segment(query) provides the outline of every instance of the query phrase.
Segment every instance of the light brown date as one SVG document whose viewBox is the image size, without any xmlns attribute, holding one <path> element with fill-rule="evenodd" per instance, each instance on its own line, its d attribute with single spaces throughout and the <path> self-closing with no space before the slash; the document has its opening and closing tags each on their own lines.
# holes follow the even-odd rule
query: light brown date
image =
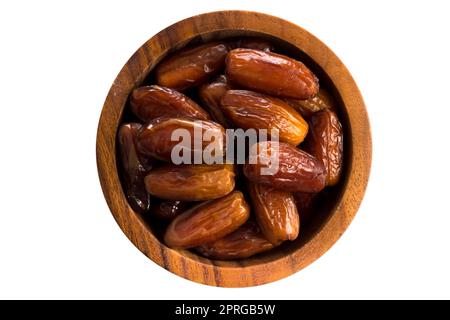
<svg viewBox="0 0 450 320">
<path fill-rule="evenodd" d="M 153 120 L 147 125 L 141 129 L 138 138 L 138 142 L 139 150 L 144 154 L 163 161 L 171 161 L 171 157 L 173 148 L 181 143 L 186 143 L 186 148 L 175 153 L 181 157 L 185 152 L 190 154 L 191 163 L 194 163 L 194 155 L 198 154 L 201 160 L 203 151 L 207 148 L 214 150 L 220 150 L 221 154 L 224 155 L 225 132 L 224 128 L 215 122 L 183 118 L 158 118 Z M 179 129 L 185 129 L 189 134 L 190 141 L 183 141 L 184 137 L 178 137 L 174 131 Z M 212 135 L 210 140 L 202 138 L 206 131 Z M 198 137 L 196 131 L 201 134 Z M 220 154 L 215 155 L 220 156 Z"/>
<path fill-rule="evenodd" d="M 201 120 L 209 120 L 210 118 L 209 114 L 196 103 L 185 95 L 172 89 L 155 85 L 139 87 L 133 91 L 130 101 L 132 111 L 142 122 L 148 122 L 156 118 L 163 117 L 189 117 Z"/>
<path fill-rule="evenodd" d="M 275 247 L 269 242 L 264 236 L 255 222 L 251 221 L 248 221 L 235 231 L 220 239 L 196 248 L 196 251 L 206 257 L 219 260 L 240 259 L 249 257 L 269 250 Z"/>
<path fill-rule="evenodd" d="M 230 89 L 230 86 L 225 76 L 221 75 L 212 82 L 202 85 L 199 89 L 199 97 L 202 103 L 212 116 L 214 120 L 226 128 L 230 128 L 231 126 L 230 122 L 225 116 L 222 111 L 220 103 L 223 96 L 225 95 L 226 91 Z"/>
<path fill-rule="evenodd" d="M 258 143 L 253 145 L 250 150 L 250 154 L 256 155 L 255 159 L 249 159 L 249 163 L 244 164 L 244 174 L 249 180 L 289 192 L 304 192 L 315 193 L 320 191 L 325 187 L 326 177 L 326 173 L 323 163 L 311 155 L 289 144 L 281 142 L 268 141 Z M 269 169 L 269 172 L 264 172 L 263 169 Z"/>
<path fill-rule="evenodd" d="M 223 68 L 228 49 L 227 45 L 223 43 L 209 43 L 199 46 L 186 48 L 174 54 L 160 63 L 155 69 L 156 80 L 159 85 L 172 88 L 178 90 L 184 90 L 202 83 L 212 76 L 218 73 Z"/>
<path fill-rule="evenodd" d="M 143 157 L 138 152 L 136 143 L 137 133 L 140 129 L 142 125 L 135 123 L 121 125 L 118 132 L 118 136 L 120 159 L 123 171 L 123 175 L 125 187 L 125 192 L 128 200 L 133 209 L 140 212 L 147 211 L 150 207 L 150 195 L 145 191 L 144 182 L 144 177 L 151 168 L 152 166 L 151 160 Z"/>
<path fill-rule="evenodd" d="M 162 199 L 188 201 L 199 201 L 215 199 L 225 196 L 233 190 L 235 185 L 235 179 L 234 167 L 231 165 L 164 165 L 164 166 L 154 169 L 145 177 L 145 183 L 146 189 L 150 194 Z"/>
<path fill-rule="evenodd" d="M 293 145 L 297 145 L 303 141 L 308 131 L 308 124 L 297 111 L 282 100 L 258 93 L 245 90 L 229 90 L 224 95 L 221 102 L 224 113 L 238 127 L 245 129 L 268 129 L 269 133 L 271 129 L 279 129 L 279 140 Z"/>
<path fill-rule="evenodd" d="M 337 184 L 341 175 L 343 163 L 343 134 L 342 127 L 335 113 L 327 109 L 314 114 L 310 120 L 311 128 L 310 133 L 305 142 L 305 150 L 323 163 L 325 168 L 326 176 L 326 184 L 329 186 L 333 186 Z"/>
<path fill-rule="evenodd" d="M 295 192 L 293 194 L 299 216 L 301 221 L 303 225 L 309 221 L 313 212 L 314 207 L 317 200 L 317 194 L 315 193 L 309 193 Z"/>
<path fill-rule="evenodd" d="M 309 118 L 315 113 L 322 110 L 327 109 L 334 111 L 336 110 L 336 105 L 334 100 L 332 96 L 324 89 L 320 87 L 318 94 L 311 98 L 307 100 L 302 100 L 288 99 L 284 100 L 302 114 L 305 118 Z"/>
<path fill-rule="evenodd" d="M 243 87 L 249 89 L 280 97 L 298 99 L 308 99 L 316 94 L 319 90 L 319 85 L 318 80 L 312 72 L 302 63 L 289 57 L 269 52 L 249 49 L 236 49 L 229 52 L 226 61 L 226 72 L 227 76 L 232 83 Z"/>
<path fill-rule="evenodd" d="M 230 43 L 230 47 L 234 49 L 237 48 L 242 48 L 258 50 L 265 51 L 273 51 L 274 49 L 273 44 L 268 41 L 256 38 L 251 37 L 247 37 L 245 38 L 233 39 Z"/>
<path fill-rule="evenodd" d="M 245 201 L 242 192 L 235 191 L 230 194 L 222 198 L 202 203 L 194 207 L 183 213 L 173 220 L 167 229 L 164 238 L 165 242 L 169 247 L 182 248 L 191 248 L 215 241 L 234 231 L 247 221 L 249 217 L 250 211 L 249 207 Z"/>
<path fill-rule="evenodd" d="M 153 201 L 151 206 L 150 211 L 152 215 L 162 220 L 172 220 L 187 209 L 190 205 L 190 203 L 177 200 L 163 200 L 161 201 Z"/>
<path fill-rule="evenodd" d="M 294 198 L 291 193 L 275 189 L 273 187 L 255 183 L 249 183 L 248 185 L 250 198 L 254 214 L 263 234 L 272 244 L 277 245 L 286 240 L 294 240 L 298 237 L 300 226 L 300 222 Z"/>
</svg>

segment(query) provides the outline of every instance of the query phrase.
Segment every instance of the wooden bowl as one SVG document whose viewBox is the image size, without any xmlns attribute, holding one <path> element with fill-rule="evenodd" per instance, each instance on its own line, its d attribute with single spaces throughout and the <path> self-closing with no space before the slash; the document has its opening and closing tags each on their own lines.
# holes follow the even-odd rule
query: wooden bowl
<svg viewBox="0 0 450 320">
<path fill-rule="evenodd" d="M 115 79 L 106 99 L 99 123 L 96 148 L 99 177 L 105 198 L 114 217 L 123 231 L 136 247 L 157 264 L 173 273 L 190 280 L 214 286 L 237 287 L 260 285 L 286 277 L 309 265 L 327 251 L 338 239 L 350 224 L 360 205 L 367 185 L 371 162 L 371 136 L 369 122 L 364 103 L 357 86 L 348 70 L 333 52 L 323 43 L 301 27 L 276 17 L 260 13 L 243 11 L 221 11 L 195 16 L 173 24 L 155 35 L 134 53 Z M 132 210 L 123 192 L 118 172 L 116 154 L 116 133 L 125 113 L 124 109 L 131 91 L 145 82 L 152 69 L 167 54 L 188 44 L 226 38 L 236 36 L 255 36 L 271 40 L 286 53 L 302 61 L 318 75 L 322 86 L 330 90 L 338 104 L 338 113 L 344 128 L 345 168 L 340 183 L 324 194 L 312 219 L 306 227 L 302 227 L 301 234 L 297 240 L 263 254 L 237 261 L 217 261 L 206 259 L 186 250 L 174 250 L 164 245 L 150 223 L 142 216 Z"/>
</svg>

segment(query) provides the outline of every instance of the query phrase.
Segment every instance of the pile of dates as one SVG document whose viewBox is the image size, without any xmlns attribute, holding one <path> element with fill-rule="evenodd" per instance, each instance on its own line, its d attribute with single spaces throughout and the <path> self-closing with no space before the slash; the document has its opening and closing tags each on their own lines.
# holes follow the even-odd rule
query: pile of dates
<svg viewBox="0 0 450 320">
<path fill-rule="evenodd" d="M 319 87 L 319 79 L 301 62 L 275 52 L 272 44 L 262 39 L 242 38 L 187 47 L 171 55 L 156 66 L 153 72 L 153 84 L 137 88 L 132 92 L 128 107 L 134 120 L 121 125 L 118 132 L 119 158 L 123 186 L 129 202 L 134 210 L 150 218 L 165 221 L 163 238 L 166 245 L 173 248 L 190 249 L 210 259 L 240 259 L 273 249 L 285 241 L 294 241 L 299 235 L 300 227 L 309 217 L 318 194 L 326 187 L 336 185 L 340 179 L 343 163 L 343 130 L 335 111 L 335 103 L 329 93 Z M 171 141 L 172 133 L 180 127 L 192 132 L 196 130 L 209 130 L 224 135 L 226 129 L 278 129 L 279 141 L 266 142 L 267 149 L 278 148 L 279 168 L 273 175 L 261 175 L 262 163 L 228 164 L 174 164 L 171 160 L 171 151 L 178 142 Z M 192 150 L 207 147 L 191 144 Z"/>
</svg>

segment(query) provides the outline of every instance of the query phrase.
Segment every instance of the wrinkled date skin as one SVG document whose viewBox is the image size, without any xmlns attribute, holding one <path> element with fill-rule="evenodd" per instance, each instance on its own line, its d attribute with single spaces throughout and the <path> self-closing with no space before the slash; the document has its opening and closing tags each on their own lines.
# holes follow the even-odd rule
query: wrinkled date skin
<svg viewBox="0 0 450 320">
<path fill-rule="evenodd" d="M 235 186 L 235 179 L 234 166 L 230 165 L 166 165 L 161 167 L 154 169 L 145 177 L 145 186 L 148 193 L 162 199 L 188 201 L 201 201 L 215 199 L 225 196 L 233 190 Z"/>
<path fill-rule="evenodd" d="M 327 186 L 333 186 L 337 184 L 341 175 L 343 164 L 343 132 L 342 127 L 335 113 L 329 110 L 324 110 L 317 113 L 310 119 L 311 131 L 305 142 L 305 150 L 322 162 L 324 164 L 327 177 L 326 182 Z"/>
<path fill-rule="evenodd" d="M 273 51 L 274 49 L 273 45 L 268 41 L 256 38 L 250 37 L 246 38 L 233 39 L 229 45 L 231 49 L 242 48 L 251 49 L 263 51 Z"/>
<path fill-rule="evenodd" d="M 319 93 L 315 96 L 307 100 L 286 99 L 286 102 L 300 112 L 305 118 L 309 118 L 315 113 L 322 110 L 327 109 L 334 111 L 336 110 L 336 105 L 334 100 L 332 96 L 324 89 L 320 87 Z"/>
<path fill-rule="evenodd" d="M 325 187 L 326 179 L 326 173 L 323 163 L 311 155 L 289 144 L 281 142 L 268 141 L 266 142 L 259 142 L 251 147 L 250 153 L 258 155 L 254 164 L 250 163 L 244 164 L 244 173 L 247 178 L 253 182 L 259 183 L 289 192 L 302 192 L 315 193 L 319 192 Z M 271 174 L 263 174 L 262 169 L 270 166 L 276 168 L 276 161 L 271 162 L 270 158 L 275 158 L 278 154 L 278 170 Z"/>
<path fill-rule="evenodd" d="M 192 208 L 180 215 L 171 222 L 166 231 L 164 238 L 165 242 L 169 247 L 180 248 L 191 248 L 215 241 L 234 231 L 248 220 L 250 213 L 249 207 L 245 201 L 242 193 L 238 191 L 234 192 L 222 198 L 206 202 Z"/>
<path fill-rule="evenodd" d="M 151 209 L 150 210 L 153 216 L 157 217 L 158 219 L 165 220 L 172 220 L 187 209 L 190 205 L 190 203 L 177 200 L 164 200 L 158 202 L 152 201 Z"/>
<path fill-rule="evenodd" d="M 318 80 L 315 76 L 303 63 L 288 57 L 270 52 L 248 49 L 233 49 L 228 55 L 226 61 L 226 74 L 228 78 L 232 83 L 245 88 L 268 94 L 285 98 L 302 99 L 308 99 L 316 95 L 319 90 L 319 85 Z"/>
<path fill-rule="evenodd" d="M 163 117 L 188 117 L 203 120 L 209 120 L 210 118 L 209 114 L 196 103 L 185 95 L 172 89 L 155 85 L 137 88 L 133 92 L 130 101 L 132 111 L 142 122 L 148 122 L 156 118 Z"/>
<path fill-rule="evenodd" d="M 269 186 L 253 183 L 249 183 L 248 186 L 252 207 L 257 221 L 264 235 L 272 244 L 277 245 L 286 240 L 294 240 L 298 237 L 300 226 L 300 221 L 293 195 L 284 191 L 275 189 Z"/>
<path fill-rule="evenodd" d="M 264 252 L 274 248 L 274 245 L 269 242 L 264 236 L 255 222 L 251 221 L 247 221 L 246 223 L 233 232 L 218 240 L 196 248 L 196 251 L 200 253 L 204 256 L 213 259 L 222 260 L 247 258 L 256 254 Z"/>
<path fill-rule="evenodd" d="M 125 185 L 125 192 L 131 206 L 138 212 L 144 212 L 148 210 L 150 206 L 150 195 L 145 191 L 144 182 L 144 178 L 147 173 L 152 167 L 151 161 L 142 157 L 137 150 L 136 140 L 137 133 L 140 129 L 142 125 L 135 123 L 125 124 L 120 127 L 118 134 L 120 161 L 122 166 Z"/>
<path fill-rule="evenodd" d="M 279 129 L 279 140 L 294 145 L 300 144 L 304 139 L 308 131 L 308 124 L 297 111 L 282 100 L 265 95 L 245 90 L 228 90 L 221 101 L 223 111 L 231 120 L 236 126 L 245 129 L 268 129 L 269 134 L 271 129 Z"/>
<path fill-rule="evenodd" d="M 155 69 L 156 80 L 159 85 L 179 90 L 184 90 L 202 83 L 212 76 L 218 73 L 223 68 L 228 50 L 227 44 L 222 43 L 211 43 L 184 49 L 161 62 Z"/>
<path fill-rule="evenodd" d="M 147 125 L 141 129 L 138 135 L 138 146 L 140 151 L 145 155 L 150 156 L 156 159 L 164 161 L 171 161 L 172 149 L 182 141 L 180 137 L 171 141 L 175 130 L 180 129 L 184 129 L 188 131 L 190 135 L 189 147 L 182 152 L 191 152 L 191 164 L 194 160 L 194 153 L 201 154 L 205 148 L 209 148 L 219 150 L 224 154 L 225 131 L 223 127 L 216 123 L 211 121 L 203 121 L 185 118 L 158 118 L 153 120 Z M 203 135 L 207 130 L 215 136 L 211 140 L 205 139 L 199 140 L 199 145 L 195 145 L 195 130 Z M 202 138 L 199 135 L 198 139 Z"/>
<path fill-rule="evenodd" d="M 297 208 L 298 213 L 300 217 L 300 219 L 303 225 L 309 221 L 313 212 L 314 207 L 315 203 L 317 200 L 317 194 L 313 193 L 309 193 L 295 192 L 297 193 L 293 193 L 294 198 Z"/>
<path fill-rule="evenodd" d="M 230 128 L 231 126 L 230 122 L 224 115 L 220 105 L 221 100 L 227 91 L 231 89 L 225 75 L 220 75 L 222 76 L 217 77 L 213 82 L 202 85 L 199 90 L 199 97 L 205 107 L 209 111 L 212 116 L 214 120 L 226 128 Z"/>
</svg>

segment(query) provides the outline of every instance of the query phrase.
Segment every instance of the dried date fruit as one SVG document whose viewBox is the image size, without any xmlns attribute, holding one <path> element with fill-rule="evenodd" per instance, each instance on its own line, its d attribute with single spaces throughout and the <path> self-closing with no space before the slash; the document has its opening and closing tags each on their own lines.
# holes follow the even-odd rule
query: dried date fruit
<svg viewBox="0 0 450 320">
<path fill-rule="evenodd" d="M 281 142 L 268 141 L 258 143 L 253 145 L 250 150 L 250 155 L 256 155 L 254 158 L 250 157 L 249 162 L 244 165 L 244 174 L 249 180 L 289 192 L 305 192 L 314 193 L 319 192 L 325 187 L 326 179 L 326 173 L 323 163 L 311 155 L 289 144 Z"/>
<path fill-rule="evenodd" d="M 226 128 L 230 128 L 231 126 L 230 122 L 225 116 L 222 111 L 220 103 L 222 98 L 230 87 L 229 83 L 228 83 L 225 75 L 221 75 L 212 82 L 202 85 L 199 89 L 199 97 L 202 103 L 212 116 L 214 120 Z"/>
<path fill-rule="evenodd" d="M 125 192 L 128 200 L 133 209 L 140 212 L 147 211 L 150 207 L 150 195 L 146 192 L 144 184 L 144 177 L 151 168 L 151 160 L 143 157 L 138 152 L 136 143 L 137 133 L 141 127 L 141 125 L 136 123 L 122 125 L 118 132 L 118 137 L 120 160 L 122 166 L 125 188 Z"/>
<path fill-rule="evenodd" d="M 148 122 L 156 118 L 163 117 L 189 117 L 201 120 L 209 120 L 210 118 L 209 114 L 196 103 L 185 95 L 172 89 L 155 85 L 151 85 L 138 88 L 134 90 L 131 96 L 130 103 L 132 112 L 143 122 Z"/>
<path fill-rule="evenodd" d="M 157 118 L 141 129 L 138 138 L 138 142 L 139 150 L 144 154 L 163 161 L 173 161 L 172 156 L 172 151 L 176 146 L 179 150 L 175 152 L 180 158 L 187 155 L 192 164 L 197 157 L 201 162 L 203 151 L 207 148 L 210 150 L 219 150 L 214 155 L 220 158 L 224 153 L 225 129 L 215 122 L 183 118 Z M 188 134 L 186 142 L 183 137 L 178 135 L 181 129 L 185 129 Z M 207 130 L 211 139 L 202 138 Z M 181 142 L 185 147 L 180 146 Z"/>
<path fill-rule="evenodd" d="M 273 52 L 275 46 L 269 41 L 247 36 L 187 47 L 172 54 L 156 65 L 148 81 L 155 83 L 135 89 L 130 96 L 129 110 L 145 125 L 134 123 L 121 125 L 117 135 L 118 152 L 117 157 L 121 170 L 120 174 L 127 199 L 135 211 L 147 213 L 142 217 L 152 223 L 157 236 L 162 236 L 168 247 L 194 250 L 205 257 L 218 260 L 243 259 L 270 250 L 283 242 L 295 240 L 316 209 L 321 210 L 328 199 L 326 187 L 336 185 L 342 174 L 343 160 L 343 130 L 336 115 L 336 99 L 319 86 L 319 79 L 302 62 Z M 237 161 L 245 165 L 215 164 L 224 159 Z M 225 128 L 241 129 L 233 136 L 226 136 Z M 244 190 L 251 207 L 246 202 L 242 193 L 234 190 Z M 268 131 L 270 141 L 265 141 L 264 129 Z M 226 152 L 226 145 L 233 148 L 233 152 Z M 130 119 L 127 110 L 124 119 Z M 256 142 L 253 133 L 259 133 Z"/>
<path fill-rule="evenodd" d="M 287 99 L 285 101 L 301 113 L 304 117 L 309 118 L 315 113 L 325 109 L 329 109 L 333 111 L 336 110 L 336 105 L 334 100 L 330 94 L 324 89 L 320 87 L 319 93 L 315 96 L 307 100 L 303 100 Z"/>
<path fill-rule="evenodd" d="M 310 120 L 311 128 L 310 133 L 305 142 L 305 150 L 323 163 L 325 168 L 326 176 L 326 184 L 329 186 L 333 186 L 337 184 L 341 175 L 343 163 L 343 134 L 342 127 L 335 113 L 329 110 L 323 110 L 313 115 Z"/>
<path fill-rule="evenodd" d="M 315 193 L 309 193 L 295 192 L 293 194 L 299 216 L 301 221 L 303 225 L 310 220 L 317 198 L 317 194 Z"/>
<path fill-rule="evenodd" d="M 166 244 L 171 247 L 180 248 L 191 248 L 215 241 L 234 231 L 248 220 L 250 213 L 249 208 L 241 192 L 235 191 L 230 194 L 222 198 L 202 203 L 181 214 L 171 222 L 166 231 L 164 238 Z"/>
<path fill-rule="evenodd" d="M 246 258 L 269 250 L 275 247 L 269 242 L 264 236 L 255 222 L 251 221 L 248 221 L 235 231 L 220 239 L 196 248 L 196 251 L 208 258 L 221 260 L 238 259 Z"/>
<path fill-rule="evenodd" d="M 233 190 L 235 185 L 235 179 L 234 166 L 230 165 L 165 165 L 151 171 L 145 178 L 145 183 L 146 189 L 150 194 L 162 199 L 188 201 L 199 201 L 215 199 L 225 196 Z"/>
<path fill-rule="evenodd" d="M 298 237 L 300 226 L 300 221 L 293 195 L 291 193 L 275 189 L 273 187 L 255 183 L 249 183 L 248 185 L 250 198 L 254 214 L 263 234 L 272 244 L 277 245 L 286 240 L 294 240 Z"/>
<path fill-rule="evenodd" d="M 224 66 L 225 58 L 228 52 L 228 47 L 223 43 L 210 43 L 184 49 L 174 54 L 160 63 L 155 69 L 156 80 L 159 85 L 179 90 L 183 90 L 200 84 L 206 81 L 207 79 L 221 71 Z"/>
<path fill-rule="evenodd" d="M 318 80 L 312 72 L 302 63 L 289 57 L 269 52 L 249 49 L 235 49 L 229 52 L 226 61 L 226 75 L 232 83 L 242 87 L 280 97 L 298 99 L 308 99 L 316 94 L 319 90 Z"/>
<path fill-rule="evenodd" d="M 282 100 L 254 92 L 245 90 L 228 90 L 221 101 L 223 111 L 231 120 L 236 126 L 245 129 L 268 129 L 270 134 L 271 129 L 279 129 L 279 140 L 290 144 L 297 145 L 303 141 L 308 131 L 308 124 L 297 111 Z"/>
<path fill-rule="evenodd" d="M 190 205 L 190 203 L 177 200 L 163 200 L 158 202 L 152 201 L 151 210 L 152 215 L 162 220 L 172 220 L 187 209 Z"/>
<path fill-rule="evenodd" d="M 265 51 L 273 51 L 274 49 L 273 45 L 268 41 L 256 38 L 248 37 L 244 38 L 234 39 L 230 42 L 230 47 L 234 49 L 237 48 L 242 48 L 258 50 Z"/>
</svg>

